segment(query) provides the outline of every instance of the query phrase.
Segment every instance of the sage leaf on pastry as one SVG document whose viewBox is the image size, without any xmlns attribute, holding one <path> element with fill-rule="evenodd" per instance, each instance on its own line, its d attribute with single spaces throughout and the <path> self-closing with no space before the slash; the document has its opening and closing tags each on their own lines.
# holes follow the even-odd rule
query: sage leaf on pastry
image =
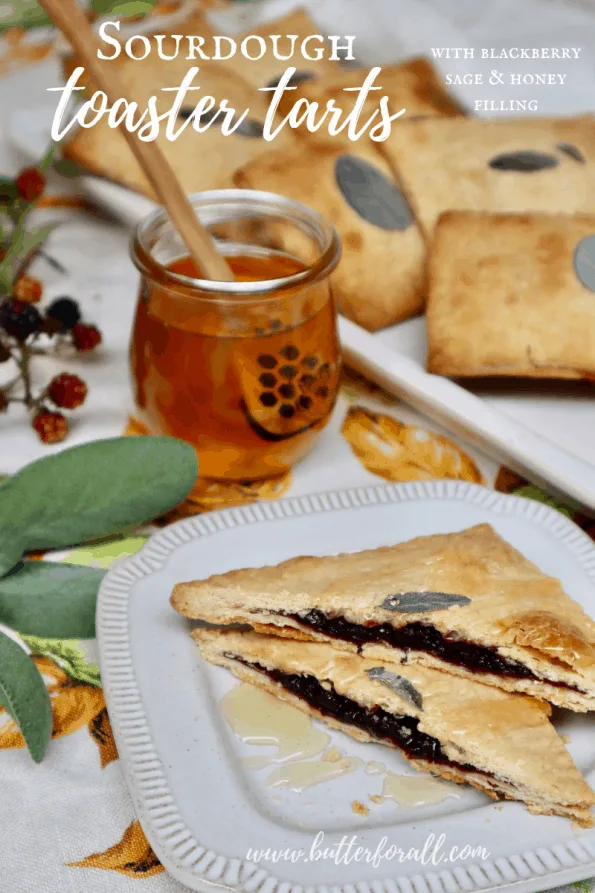
<svg viewBox="0 0 595 893">
<path fill-rule="evenodd" d="M 257 120 L 248 118 L 242 121 L 236 128 L 234 132 L 242 136 L 249 138 L 262 138 L 264 131 L 264 125 Z"/>
<path fill-rule="evenodd" d="M 558 150 L 564 153 L 578 163 L 585 164 L 586 160 L 581 151 L 573 144 L 566 142 L 561 142 L 557 144 Z"/>
<path fill-rule="evenodd" d="M 437 610 L 447 609 L 453 606 L 463 606 L 471 603 L 471 599 L 465 596 L 440 592 L 408 592 L 389 596 L 378 606 L 385 610 L 407 613 L 425 613 Z"/>
<path fill-rule="evenodd" d="M 411 705 L 423 711 L 423 699 L 421 694 L 410 681 L 388 670 L 384 667 L 374 667 L 366 670 L 368 677 L 373 680 L 387 686 Z"/>
<path fill-rule="evenodd" d="M 376 167 L 367 161 L 354 155 L 345 154 L 338 157 L 335 164 L 335 177 L 341 193 L 353 210 L 366 221 L 384 230 L 404 230 L 411 226 L 414 220 L 409 203 L 397 185 L 387 177 Z"/>
<path fill-rule="evenodd" d="M 584 237 L 579 243 L 575 249 L 574 260 L 574 268 L 579 281 L 588 289 L 595 292 L 595 234 Z"/>
<path fill-rule="evenodd" d="M 458 678 L 525 695 L 580 712 L 595 710 L 595 622 L 564 590 L 559 580 L 544 573 L 488 525 L 484 523 L 455 533 L 435 534 L 373 549 L 330 556 L 300 556 L 270 567 L 238 569 L 175 586 L 170 600 L 175 610 L 191 619 L 219 625 L 248 624 L 260 633 L 282 637 L 283 641 L 325 643 L 335 651 L 368 658 L 371 667 L 398 665 L 395 672 L 410 679 L 405 664 L 447 671 Z"/>
<path fill-rule="evenodd" d="M 513 153 L 506 153 L 498 155 L 489 162 L 489 166 L 494 169 L 502 171 L 529 172 L 533 172 L 553 168 L 558 166 L 559 162 L 554 156 L 543 153 L 531 151 L 520 151 Z"/>
<path fill-rule="evenodd" d="M 287 88 L 293 87 L 316 78 L 316 74 L 312 71 L 303 71 L 295 70 L 287 84 Z M 276 76 L 265 85 L 268 90 L 275 90 L 279 85 L 283 76 Z"/>
</svg>

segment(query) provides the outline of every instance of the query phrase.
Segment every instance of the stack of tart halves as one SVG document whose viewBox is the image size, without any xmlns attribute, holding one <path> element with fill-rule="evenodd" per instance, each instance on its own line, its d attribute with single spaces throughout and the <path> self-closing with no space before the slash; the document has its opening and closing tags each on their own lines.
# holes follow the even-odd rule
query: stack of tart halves
<svg viewBox="0 0 595 893">
<path fill-rule="evenodd" d="M 595 622 L 566 594 L 558 580 L 544 574 L 485 523 L 456 533 L 420 537 L 394 546 L 329 557 L 298 557 L 273 567 L 237 570 L 174 587 L 171 605 L 183 615 L 219 626 L 192 630 L 205 659 L 287 701 L 299 709 L 361 741 L 396 747 L 414 767 L 459 783 L 469 783 L 492 797 L 523 801 L 532 813 L 567 816 L 586 828 L 593 825 L 594 794 L 581 775 L 550 720 L 551 704 L 582 713 L 595 709 Z"/>
</svg>

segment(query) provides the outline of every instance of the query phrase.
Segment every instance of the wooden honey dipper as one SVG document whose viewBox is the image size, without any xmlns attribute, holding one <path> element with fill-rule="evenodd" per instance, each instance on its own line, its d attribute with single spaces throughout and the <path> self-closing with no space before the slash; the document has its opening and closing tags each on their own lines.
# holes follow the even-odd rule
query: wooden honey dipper
<svg viewBox="0 0 595 893">
<path fill-rule="evenodd" d="M 156 142 L 142 142 L 136 134 L 121 127 L 121 132 L 126 139 L 138 162 L 186 246 L 190 255 L 205 278 L 218 281 L 233 281 L 234 277 L 225 259 L 218 251 L 210 234 L 197 218 L 194 210 L 172 167 Z M 41 6 L 64 35 L 83 62 L 92 79 L 106 95 L 112 105 L 119 99 L 126 99 L 125 92 L 118 76 L 109 66 L 102 65 L 97 55 L 100 44 L 86 16 L 75 0 L 39 0 Z"/>
</svg>

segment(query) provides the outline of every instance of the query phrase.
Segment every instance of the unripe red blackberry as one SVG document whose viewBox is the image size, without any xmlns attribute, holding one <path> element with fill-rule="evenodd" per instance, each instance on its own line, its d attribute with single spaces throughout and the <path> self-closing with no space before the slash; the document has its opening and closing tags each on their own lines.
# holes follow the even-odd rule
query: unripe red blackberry
<svg viewBox="0 0 595 893">
<path fill-rule="evenodd" d="M 45 189 L 46 181 L 44 174 L 37 168 L 28 167 L 23 169 L 16 178 L 15 183 L 19 195 L 27 201 L 34 201 L 40 197 Z"/>
<path fill-rule="evenodd" d="M 100 331 L 95 326 L 81 323 L 77 323 L 72 330 L 73 343 L 76 349 L 80 352 L 86 352 L 91 351 L 101 343 L 102 339 Z"/>
<path fill-rule="evenodd" d="M 51 412 L 47 409 L 43 409 L 36 414 L 32 420 L 32 425 L 42 442 L 48 444 L 62 442 L 68 434 L 68 423 L 65 417 L 60 413 Z"/>
<path fill-rule="evenodd" d="M 87 386 L 83 380 L 75 375 L 65 372 L 52 379 L 48 388 L 48 396 L 57 407 L 69 409 L 75 409 L 83 404 L 87 395 Z"/>
<path fill-rule="evenodd" d="M 35 303 L 39 302 L 42 296 L 43 290 L 42 284 L 37 278 L 24 274 L 16 280 L 13 286 L 12 293 L 15 298 L 26 303 Z"/>
</svg>

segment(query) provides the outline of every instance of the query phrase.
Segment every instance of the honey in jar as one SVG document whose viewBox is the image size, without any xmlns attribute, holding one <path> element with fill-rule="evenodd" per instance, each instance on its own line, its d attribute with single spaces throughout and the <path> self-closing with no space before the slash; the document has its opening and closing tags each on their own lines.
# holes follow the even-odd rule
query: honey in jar
<svg viewBox="0 0 595 893">
<path fill-rule="evenodd" d="M 143 272 L 131 347 L 131 365 L 137 417 L 151 433 L 175 436 L 196 446 L 201 477 L 249 481 L 281 475 L 307 453 L 332 412 L 337 393 L 340 373 L 340 352 L 336 328 L 336 316 L 328 270 L 315 270 L 298 256 L 276 247 L 226 241 L 222 247 L 235 278 L 233 283 L 205 283 L 191 258 L 183 254 Z"/>
</svg>

